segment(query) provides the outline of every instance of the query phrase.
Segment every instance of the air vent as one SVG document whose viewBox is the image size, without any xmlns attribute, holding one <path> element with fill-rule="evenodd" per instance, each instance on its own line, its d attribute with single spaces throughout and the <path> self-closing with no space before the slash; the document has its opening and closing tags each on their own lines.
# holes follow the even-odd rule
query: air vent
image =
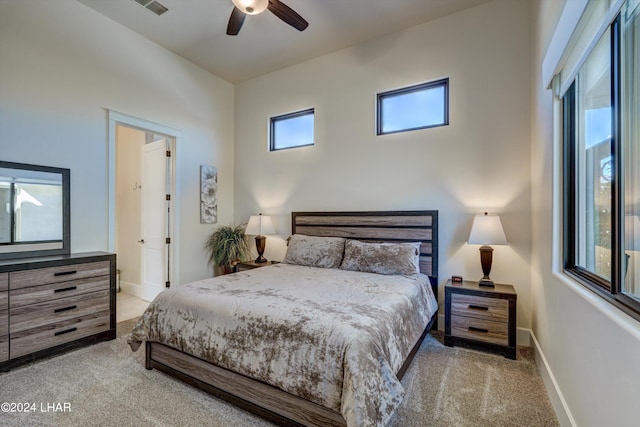
<svg viewBox="0 0 640 427">
<path fill-rule="evenodd" d="M 158 2 L 154 0 L 133 0 L 137 3 L 141 5 L 154 13 L 159 16 L 163 14 L 168 11 L 168 8 Z"/>
</svg>

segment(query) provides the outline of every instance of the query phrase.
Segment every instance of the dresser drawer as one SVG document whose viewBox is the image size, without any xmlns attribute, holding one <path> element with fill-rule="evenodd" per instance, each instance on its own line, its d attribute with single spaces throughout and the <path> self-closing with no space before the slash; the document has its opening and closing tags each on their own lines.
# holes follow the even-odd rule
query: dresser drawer
<svg viewBox="0 0 640 427">
<path fill-rule="evenodd" d="M 10 289 L 16 289 L 47 284 L 56 283 L 92 277 L 107 276 L 110 274 L 110 264 L 107 260 L 101 262 L 97 262 L 74 264 L 45 268 L 13 272 L 10 272 Z"/>
<path fill-rule="evenodd" d="M 47 301 L 98 291 L 109 290 L 110 284 L 110 280 L 109 276 L 83 279 L 25 288 L 13 289 L 9 292 L 10 296 L 10 309 L 31 304 L 36 304 Z"/>
<path fill-rule="evenodd" d="M 4 310 L 8 308 L 8 292 L 0 292 L 0 311 Z"/>
<path fill-rule="evenodd" d="M 500 322 L 508 322 L 509 312 L 509 300 L 484 297 L 474 295 L 458 294 L 451 294 L 451 314 L 454 316 L 467 316 L 481 319 L 485 319 Z"/>
<path fill-rule="evenodd" d="M 6 273 L 0 273 L 0 292 L 8 290 L 8 273 L 4 272 Z"/>
<path fill-rule="evenodd" d="M 9 314 L 8 310 L 0 310 L 0 336 L 8 335 L 9 333 Z"/>
<path fill-rule="evenodd" d="M 110 309 L 110 290 L 101 291 L 48 301 L 30 305 L 13 308 L 11 310 L 10 334 L 29 329 L 41 327 L 49 323 L 54 323 L 103 311 Z"/>
<path fill-rule="evenodd" d="M 469 317 L 457 316 L 451 316 L 451 335 L 474 340 L 508 346 L 508 323 L 491 321 Z"/>
<path fill-rule="evenodd" d="M 9 359 L 9 337 L 7 336 L 0 336 L 0 362 L 3 362 Z"/>
<path fill-rule="evenodd" d="M 97 313 L 49 324 L 36 328 L 16 333 L 11 335 L 11 358 L 15 358 L 41 350 L 69 342 L 105 331 L 110 330 L 110 313 L 108 310 Z"/>
</svg>

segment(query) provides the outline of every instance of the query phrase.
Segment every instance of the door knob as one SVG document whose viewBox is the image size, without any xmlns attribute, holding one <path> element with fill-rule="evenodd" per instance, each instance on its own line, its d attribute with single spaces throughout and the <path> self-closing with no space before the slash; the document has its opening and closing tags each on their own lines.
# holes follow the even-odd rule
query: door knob
<svg viewBox="0 0 640 427">
<path fill-rule="evenodd" d="M 138 243 L 144 244 L 144 239 L 140 239 L 142 240 L 138 240 Z"/>
</svg>

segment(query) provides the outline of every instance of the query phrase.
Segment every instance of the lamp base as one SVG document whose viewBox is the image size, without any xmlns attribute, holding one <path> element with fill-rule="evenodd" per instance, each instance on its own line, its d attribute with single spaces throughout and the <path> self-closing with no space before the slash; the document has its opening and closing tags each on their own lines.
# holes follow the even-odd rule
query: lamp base
<svg viewBox="0 0 640 427">
<path fill-rule="evenodd" d="M 254 261 L 257 263 L 264 263 L 268 261 L 263 255 L 266 245 L 266 237 L 261 235 L 259 235 L 255 237 L 256 247 L 258 254 L 258 258 Z"/>
<path fill-rule="evenodd" d="M 486 277 L 483 277 L 483 278 L 479 280 L 478 285 L 482 287 L 491 287 L 491 288 L 495 287 L 494 282 L 490 279 Z"/>
<path fill-rule="evenodd" d="M 483 276 L 479 281 L 479 286 L 488 287 L 494 287 L 494 282 L 490 279 L 489 274 L 491 270 L 493 248 L 487 245 L 484 245 L 479 248 L 480 253 Z"/>
</svg>

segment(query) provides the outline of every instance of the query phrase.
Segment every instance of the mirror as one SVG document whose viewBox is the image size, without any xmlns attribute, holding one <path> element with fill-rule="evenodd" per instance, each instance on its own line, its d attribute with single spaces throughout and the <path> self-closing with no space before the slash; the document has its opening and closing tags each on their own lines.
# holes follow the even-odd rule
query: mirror
<svg viewBox="0 0 640 427">
<path fill-rule="evenodd" d="M 8 259 L 37 256 L 70 254 L 70 169 L 65 169 L 0 161 L 0 259 Z"/>
</svg>

